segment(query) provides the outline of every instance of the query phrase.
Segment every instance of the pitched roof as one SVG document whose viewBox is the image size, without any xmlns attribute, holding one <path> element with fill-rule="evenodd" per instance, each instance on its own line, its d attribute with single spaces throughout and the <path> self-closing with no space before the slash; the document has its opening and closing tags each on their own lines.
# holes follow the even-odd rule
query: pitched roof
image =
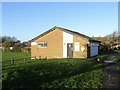
<svg viewBox="0 0 120 90">
<path fill-rule="evenodd" d="M 70 30 L 63 28 L 55 26 L 55 27 L 52 28 L 42 34 L 41 34 L 34 38 L 29 41 L 31 42 L 43 36 L 56 29 L 57 27 L 59 30 L 63 30 L 61 31 L 67 32 L 73 35 L 76 35 L 83 38 L 84 39 L 90 42 L 99 42 L 100 44 L 100 41 L 95 40 L 92 38 L 90 38 L 90 37 L 75 31 Z"/>
</svg>

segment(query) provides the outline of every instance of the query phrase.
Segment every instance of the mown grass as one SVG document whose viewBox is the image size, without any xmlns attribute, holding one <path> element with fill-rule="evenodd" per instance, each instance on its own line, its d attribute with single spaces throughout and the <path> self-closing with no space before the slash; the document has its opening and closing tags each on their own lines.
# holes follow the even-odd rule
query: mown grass
<svg viewBox="0 0 120 90">
<path fill-rule="evenodd" d="M 41 60 L 33 62 L 25 63 L 21 64 L 17 64 L 9 67 L 3 70 L 3 88 L 7 88 L 5 87 L 15 90 L 13 89 L 24 88 L 36 89 L 53 88 L 90 88 L 100 88 L 102 84 L 103 73 L 102 70 L 102 64 L 98 62 L 89 61 L 83 60 L 71 60 L 67 59 L 69 60 Z"/>
<path fill-rule="evenodd" d="M 6 61 L 10 59 L 10 58 L 14 58 L 15 62 L 15 64 L 13 65 L 9 63 L 5 65 L 3 64 L 3 69 L 2 67 L 3 72 L 2 76 L 3 84 L 3 89 L 7 88 L 6 87 L 13 90 L 21 88 L 26 88 L 34 90 L 40 89 L 51 88 L 56 88 L 60 89 L 69 88 L 101 88 L 102 86 L 103 72 L 103 68 L 102 61 L 108 57 L 111 53 L 112 52 L 108 52 L 100 53 L 102 54 L 96 57 L 100 59 L 100 61 L 99 62 L 95 61 L 97 60 L 93 58 L 87 60 L 77 59 L 54 59 L 44 60 L 46 59 L 36 60 L 26 59 L 24 63 L 23 57 L 24 58 L 26 58 L 30 57 L 30 54 L 28 53 L 24 53 L 4 52 L 2 56 L 3 56 L 3 60 Z M 20 59 L 19 61 L 17 60 Z M 114 53 L 113 51 L 112 53 Z"/>
<path fill-rule="evenodd" d="M 23 58 L 21 59 L 26 58 L 30 58 L 30 53 L 22 52 L 2 52 L 2 59 L 3 61 L 8 60 L 14 59 L 15 60 L 20 59 Z"/>
</svg>

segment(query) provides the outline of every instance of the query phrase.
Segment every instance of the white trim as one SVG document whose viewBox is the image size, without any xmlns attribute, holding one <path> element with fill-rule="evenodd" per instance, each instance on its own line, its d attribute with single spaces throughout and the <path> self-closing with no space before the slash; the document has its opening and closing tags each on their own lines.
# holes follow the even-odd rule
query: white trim
<svg viewBox="0 0 120 90">
<path fill-rule="evenodd" d="M 73 35 L 65 32 L 63 30 L 63 58 L 67 58 L 67 43 L 73 43 Z"/>
<path fill-rule="evenodd" d="M 37 42 L 31 42 L 31 46 L 33 46 L 37 45 Z"/>
<path fill-rule="evenodd" d="M 63 42 L 66 43 L 73 43 L 73 35 L 65 32 L 63 30 Z"/>
</svg>

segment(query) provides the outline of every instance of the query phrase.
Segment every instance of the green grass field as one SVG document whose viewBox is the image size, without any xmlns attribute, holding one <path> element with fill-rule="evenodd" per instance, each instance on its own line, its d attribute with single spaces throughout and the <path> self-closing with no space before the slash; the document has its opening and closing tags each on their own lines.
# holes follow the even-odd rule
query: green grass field
<svg viewBox="0 0 120 90">
<path fill-rule="evenodd" d="M 30 57 L 30 53 L 20 52 L 2 52 L 2 60 L 9 60 L 14 59 L 14 60 L 19 59 L 23 58 L 21 59 L 25 58 L 29 58 Z"/>
<path fill-rule="evenodd" d="M 114 60 L 118 62 L 117 65 L 117 69 L 120 70 L 120 50 L 115 51 L 118 52 L 118 55 Z"/>
<path fill-rule="evenodd" d="M 14 90 L 20 88 L 29 88 L 33 90 L 39 89 L 50 88 L 89 88 L 98 88 L 102 87 L 103 71 L 103 69 L 102 62 L 97 62 L 93 60 L 89 60 L 73 59 L 53 59 L 55 60 L 49 59 L 51 60 L 30 60 L 26 62 L 22 63 L 17 63 L 13 65 L 9 65 L 9 64 L 5 66 L 3 65 L 2 71 L 3 89 L 7 87 L 8 88 L 12 90 Z M 13 55 L 17 62 L 17 58 L 22 58 L 30 55 L 31 54 L 16 53 L 12 53 L 8 52 L 3 54 L 3 60 L 6 60 L 11 58 L 11 55 Z M 105 55 L 101 56 L 98 57 L 101 58 L 105 58 Z M 5 57 L 8 56 L 10 57 Z M 7 55 L 8 54 L 10 55 Z M 5 59 L 6 58 L 8 59 Z"/>
<path fill-rule="evenodd" d="M 13 89 L 18 88 L 29 88 L 33 89 L 50 88 L 97 88 L 101 87 L 102 83 L 103 72 L 102 71 L 102 64 L 98 62 L 95 62 L 83 60 L 42 60 L 38 61 L 32 62 L 20 64 L 18 66 L 18 64 L 8 67 L 3 70 L 3 88 L 6 87 Z"/>
</svg>

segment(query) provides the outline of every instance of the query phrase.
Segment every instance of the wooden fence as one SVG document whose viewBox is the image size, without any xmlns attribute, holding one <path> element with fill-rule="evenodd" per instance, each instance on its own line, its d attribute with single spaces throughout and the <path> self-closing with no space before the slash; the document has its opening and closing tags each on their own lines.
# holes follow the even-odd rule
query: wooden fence
<svg viewBox="0 0 120 90">
<path fill-rule="evenodd" d="M 31 57 L 28 58 L 20 58 L 20 59 L 10 59 L 10 60 L 5 60 L 5 61 L 2 61 L 2 67 L 9 66 L 9 65 L 22 64 L 22 63 L 29 63 L 29 62 L 37 61 L 42 59 L 31 59 Z M 43 59 L 42 60 L 43 60 Z"/>
</svg>

